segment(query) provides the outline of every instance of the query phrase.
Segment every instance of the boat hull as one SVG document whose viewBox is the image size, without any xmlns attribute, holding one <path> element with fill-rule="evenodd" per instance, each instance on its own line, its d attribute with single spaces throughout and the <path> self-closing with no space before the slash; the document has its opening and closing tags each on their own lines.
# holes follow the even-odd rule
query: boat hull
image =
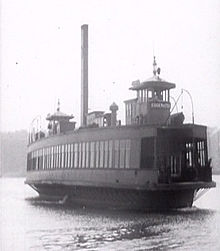
<svg viewBox="0 0 220 251">
<path fill-rule="evenodd" d="M 191 207 L 193 203 L 193 200 L 196 189 L 194 188 L 189 189 L 171 190 L 148 190 L 126 189 L 121 189 L 101 187 L 90 187 L 74 186 L 70 186 L 59 184 L 32 184 L 31 187 L 35 189 L 43 199 L 56 199 L 58 200 L 67 199 L 68 202 L 74 205 L 79 205 L 83 207 L 107 208 L 111 209 L 134 210 L 144 211 L 159 210 L 165 210 L 188 207 Z"/>
</svg>

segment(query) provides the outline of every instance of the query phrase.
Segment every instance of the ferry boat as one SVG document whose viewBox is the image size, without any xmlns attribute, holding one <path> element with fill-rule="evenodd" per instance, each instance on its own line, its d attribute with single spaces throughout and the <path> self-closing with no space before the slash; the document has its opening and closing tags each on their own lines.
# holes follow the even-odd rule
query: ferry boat
<svg viewBox="0 0 220 251">
<path fill-rule="evenodd" d="M 59 103 L 55 113 L 47 115 L 48 127 L 46 131 L 32 127 L 30 131 L 27 158 L 27 172 L 26 183 L 39 193 L 40 197 L 62 199 L 77 205 L 93 207 L 142 210 L 164 210 L 178 208 L 191 207 L 198 191 L 211 188 L 217 186 L 212 179 L 211 161 L 208 156 L 206 127 L 193 123 L 184 124 L 184 113 L 171 114 L 170 92 L 176 85 L 160 78 L 160 71 L 154 56 L 153 69 L 153 77 L 143 82 L 137 81 L 132 82 L 130 90 L 136 92 L 136 98 L 124 101 L 126 110 L 124 126 L 117 118 L 118 105 L 113 102 L 109 108 L 110 112 L 98 111 L 88 112 L 88 25 L 81 26 L 82 40 L 81 50 L 82 54 L 81 103 L 81 126 L 77 129 L 72 116 L 61 112 Z"/>
</svg>

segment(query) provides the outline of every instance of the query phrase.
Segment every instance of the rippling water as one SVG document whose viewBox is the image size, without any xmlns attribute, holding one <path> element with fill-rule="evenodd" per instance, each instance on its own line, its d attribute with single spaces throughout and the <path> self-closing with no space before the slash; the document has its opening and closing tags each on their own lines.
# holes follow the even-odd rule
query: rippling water
<svg viewBox="0 0 220 251">
<path fill-rule="evenodd" d="M 220 250 L 220 176 L 215 176 L 213 180 L 217 181 L 217 188 L 211 190 L 196 202 L 193 208 L 189 209 L 179 210 L 168 213 L 135 213 L 99 210 L 78 209 L 56 204 L 50 204 L 45 201 L 40 201 L 36 200 L 37 194 L 30 188 L 24 184 L 24 179 L 16 178 L 6 178 L 0 179 L 0 251 L 9 250 L 80 250 Z"/>
</svg>

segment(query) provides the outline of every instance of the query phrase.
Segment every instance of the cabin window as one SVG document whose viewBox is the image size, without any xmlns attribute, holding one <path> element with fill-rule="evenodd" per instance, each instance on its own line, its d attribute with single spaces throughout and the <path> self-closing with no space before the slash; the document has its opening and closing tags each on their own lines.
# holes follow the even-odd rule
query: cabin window
<svg viewBox="0 0 220 251">
<path fill-rule="evenodd" d="M 114 156 L 115 154 L 115 168 L 118 168 L 119 166 L 119 159 L 120 155 L 119 148 L 119 140 L 115 140 L 115 148 L 114 146 L 115 151 Z"/>
<path fill-rule="evenodd" d="M 53 164 L 54 166 L 53 161 L 53 146 L 49 147 L 51 148 L 51 169 L 55 168 L 54 167 Z"/>
<path fill-rule="evenodd" d="M 51 168 L 50 167 L 50 160 L 49 147 L 47 147 L 47 169 Z"/>
<path fill-rule="evenodd" d="M 80 144 L 76 143 L 74 145 L 74 167 L 77 168 L 78 166 L 78 155 L 79 157 L 78 150 L 78 145 Z"/>
<path fill-rule="evenodd" d="M 64 145 L 61 145 L 61 168 L 64 168 Z"/>
<path fill-rule="evenodd" d="M 31 153 L 32 157 L 32 161 L 31 168 L 33 171 L 35 167 L 34 165 L 35 165 L 34 152 Z"/>
<path fill-rule="evenodd" d="M 56 146 L 53 146 L 53 167 L 55 170 L 56 166 Z"/>
<path fill-rule="evenodd" d="M 112 162 L 113 160 L 112 156 L 113 148 L 113 142 L 111 139 L 109 142 L 109 149 L 108 147 L 109 152 L 108 157 L 109 155 L 109 168 L 112 168 Z"/>
<path fill-rule="evenodd" d="M 46 148 L 44 148 L 43 151 L 43 169 L 46 169 Z"/>
<path fill-rule="evenodd" d="M 36 151 L 34 151 L 33 154 L 33 170 L 37 169 L 36 168 Z"/>
<path fill-rule="evenodd" d="M 53 168 L 56 168 L 56 146 L 53 146 Z"/>
<path fill-rule="evenodd" d="M 67 144 L 65 144 L 64 147 L 64 168 L 67 168 Z"/>
<path fill-rule="evenodd" d="M 99 143 L 97 140 L 96 145 L 96 166 L 98 169 L 99 165 Z"/>
<path fill-rule="evenodd" d="M 67 168 L 67 144 L 65 144 L 64 147 L 64 161 L 63 159 L 64 164 L 64 168 Z"/>
<path fill-rule="evenodd" d="M 82 168 L 85 168 L 85 164 L 86 154 L 86 150 L 85 152 L 86 148 L 85 150 L 86 146 L 85 144 L 87 143 L 83 142 L 81 145 L 82 158 L 81 156 L 82 160 Z"/>
<path fill-rule="evenodd" d="M 27 171 L 31 170 L 30 169 L 30 162 L 31 158 L 30 157 L 30 153 L 28 153 L 27 158 Z"/>
<path fill-rule="evenodd" d="M 65 149 L 65 167 L 68 168 L 69 168 L 69 161 L 70 153 L 69 144 L 66 144 Z"/>
<path fill-rule="evenodd" d="M 56 168 L 59 168 L 59 146 L 56 146 Z"/>
<path fill-rule="evenodd" d="M 89 156 L 90 158 L 89 145 L 91 143 L 88 142 L 86 142 L 86 166 L 84 167 L 89 168 Z"/>
<path fill-rule="evenodd" d="M 198 141 L 197 144 L 197 156 L 198 154 L 197 159 L 198 166 L 205 166 L 206 164 L 205 158 L 206 160 L 205 153 L 205 142 L 203 141 Z"/>
<path fill-rule="evenodd" d="M 44 148 L 42 148 L 41 151 L 41 170 L 43 170 L 44 158 Z"/>
<path fill-rule="evenodd" d="M 148 137 L 150 138 L 142 138 L 141 143 L 141 168 L 144 169 L 152 169 L 154 166 L 154 138 L 152 137 Z"/>
<path fill-rule="evenodd" d="M 186 143 L 186 162 L 188 166 L 193 166 L 193 158 L 192 160 L 193 152 L 193 144 L 191 143 Z"/>
<path fill-rule="evenodd" d="M 56 146 L 56 168 L 59 168 L 59 146 Z"/>
<path fill-rule="evenodd" d="M 54 160 L 53 151 L 53 146 L 49 147 L 51 148 L 51 169 L 55 168 L 54 167 L 53 164 Z"/>
<path fill-rule="evenodd" d="M 48 169 L 48 150 L 49 149 L 45 148 L 45 169 Z"/>
<path fill-rule="evenodd" d="M 50 155 L 51 150 L 49 146 L 48 148 L 48 169 L 52 168 L 51 167 L 51 153 Z"/>
<path fill-rule="evenodd" d="M 105 159 L 104 166 L 106 169 L 108 166 L 108 141 L 105 141 L 104 144 L 104 154 L 105 158 L 103 159 Z"/>
<path fill-rule="evenodd" d="M 74 152 L 74 146 L 72 143 L 70 146 L 70 168 L 73 168 L 73 164 Z"/>
<path fill-rule="evenodd" d="M 148 98 L 151 99 L 153 98 L 153 94 L 152 90 L 148 90 Z"/>
<path fill-rule="evenodd" d="M 124 168 L 125 166 L 125 140 L 120 140 L 120 168 Z"/>
<path fill-rule="evenodd" d="M 44 170 L 44 147 L 42 150 L 42 170 Z"/>
<path fill-rule="evenodd" d="M 63 167 L 62 166 L 62 151 L 61 147 L 63 146 L 59 145 L 59 168 Z"/>
<path fill-rule="evenodd" d="M 54 146 L 54 168 L 57 168 L 57 146 Z"/>
<path fill-rule="evenodd" d="M 36 170 L 40 169 L 39 168 L 39 164 L 38 153 L 38 149 L 36 152 Z"/>
<path fill-rule="evenodd" d="M 50 148 L 50 167 L 52 170 L 53 166 L 53 158 L 52 149 L 52 145 Z"/>
<path fill-rule="evenodd" d="M 33 169 L 37 170 L 38 165 L 37 152 L 36 150 L 35 153 L 35 168 Z"/>
<path fill-rule="evenodd" d="M 36 170 L 39 170 L 39 163 L 40 165 L 39 160 L 39 150 L 37 150 L 36 153 L 36 159 L 37 161 Z"/>
<path fill-rule="evenodd" d="M 50 169 L 50 148 L 48 146 L 47 150 L 48 162 L 48 169 Z"/>
<path fill-rule="evenodd" d="M 95 164 L 95 142 L 91 142 L 90 149 L 91 149 L 90 152 L 91 156 L 90 154 L 91 157 L 90 158 L 90 167 L 93 168 L 94 168 Z"/>
<path fill-rule="evenodd" d="M 104 166 L 104 141 L 101 141 L 100 144 L 100 168 L 103 168 Z"/>
<path fill-rule="evenodd" d="M 50 166 L 52 170 L 53 167 L 53 146 L 50 147 L 50 153 L 51 163 Z"/>
<path fill-rule="evenodd" d="M 154 99 L 156 100 L 158 100 L 162 101 L 163 99 L 163 95 L 162 91 L 155 91 L 154 94 Z"/>
<path fill-rule="evenodd" d="M 72 153 L 73 153 L 72 148 L 72 144 L 68 144 L 68 168 L 71 168 L 72 166 L 72 156 L 73 158 Z"/>
<path fill-rule="evenodd" d="M 46 169 L 46 148 L 43 148 L 43 170 Z"/>
<path fill-rule="evenodd" d="M 36 165 L 35 169 L 38 170 L 42 169 L 41 168 L 41 149 L 37 149 L 39 150 L 36 150 Z"/>
<path fill-rule="evenodd" d="M 126 150 L 125 157 L 126 155 L 125 160 L 125 167 L 128 168 L 130 167 L 130 150 L 131 146 L 130 145 L 131 141 L 130 140 L 126 140 Z"/>
<path fill-rule="evenodd" d="M 36 169 L 35 168 L 35 152 L 33 150 L 32 155 L 32 170 Z"/>
<path fill-rule="evenodd" d="M 47 146 L 47 169 L 49 169 L 49 160 L 50 162 L 49 155 L 49 148 Z"/>
<path fill-rule="evenodd" d="M 59 146 L 55 146 L 55 168 L 59 168 Z"/>
<path fill-rule="evenodd" d="M 41 154 L 40 160 L 41 164 L 40 165 L 42 171 L 43 167 L 43 149 L 42 147 L 41 151 L 40 155 Z"/>
<path fill-rule="evenodd" d="M 49 167 L 51 170 L 52 164 L 52 159 L 51 152 L 52 150 L 50 146 L 49 148 Z"/>
<path fill-rule="evenodd" d="M 51 147 L 48 147 L 48 169 L 52 168 L 51 167 Z"/>
<path fill-rule="evenodd" d="M 82 164 L 82 143 L 79 143 L 79 152 L 78 150 L 79 156 L 79 160 L 78 167 L 81 168 Z"/>
<path fill-rule="evenodd" d="M 181 162 L 182 164 L 181 160 L 182 162 L 181 158 L 181 154 L 177 155 L 174 155 L 176 156 L 172 155 L 170 157 L 170 161 L 171 175 L 175 177 L 176 176 L 180 176 L 181 174 Z"/>
<path fill-rule="evenodd" d="M 34 168 L 34 154 L 35 153 L 31 152 L 31 164 L 30 169 L 33 170 Z"/>
<path fill-rule="evenodd" d="M 69 144 L 66 144 L 65 147 L 65 165 L 64 163 L 65 168 L 69 168 Z"/>
</svg>

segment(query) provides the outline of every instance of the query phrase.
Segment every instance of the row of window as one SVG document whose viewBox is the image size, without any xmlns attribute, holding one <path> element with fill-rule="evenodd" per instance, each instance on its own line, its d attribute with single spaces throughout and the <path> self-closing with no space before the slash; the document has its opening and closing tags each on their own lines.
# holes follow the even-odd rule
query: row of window
<svg viewBox="0 0 220 251">
<path fill-rule="evenodd" d="M 158 91 L 157 89 L 157 91 L 145 89 L 141 90 L 138 90 L 137 92 L 137 96 L 138 100 L 142 102 L 146 102 L 151 99 L 153 99 L 169 102 L 169 90 Z"/>
<path fill-rule="evenodd" d="M 71 168 L 129 168 L 130 162 L 130 154 L 131 144 L 130 140 L 108 140 L 104 141 L 84 142 L 79 143 L 65 144 L 53 146 L 48 147 L 36 150 L 28 154 L 27 165 L 27 170 L 43 170 L 48 169 Z"/>
<path fill-rule="evenodd" d="M 204 141 L 197 141 L 199 142 L 195 142 L 195 149 L 193 149 L 193 143 L 187 143 L 186 146 L 186 158 L 189 166 L 191 166 L 193 165 L 193 151 L 195 156 L 195 160 L 194 162 L 199 166 L 205 166 L 206 164 L 206 146 Z"/>
</svg>

